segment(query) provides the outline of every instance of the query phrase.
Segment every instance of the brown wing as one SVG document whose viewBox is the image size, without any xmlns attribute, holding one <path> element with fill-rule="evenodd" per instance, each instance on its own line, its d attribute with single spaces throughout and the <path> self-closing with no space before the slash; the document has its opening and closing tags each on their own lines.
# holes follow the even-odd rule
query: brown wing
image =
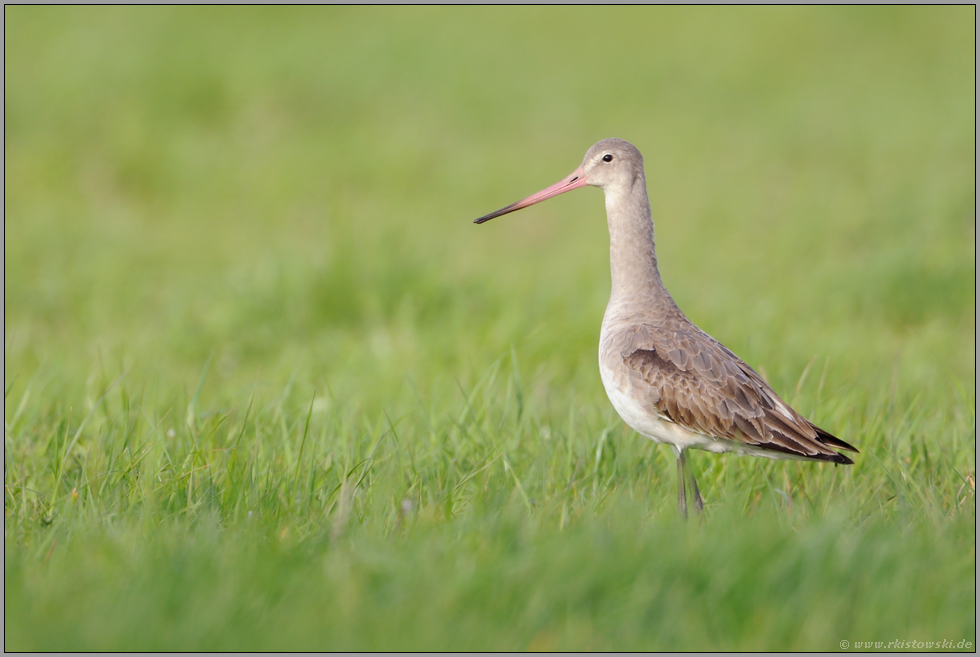
<svg viewBox="0 0 980 657">
<path fill-rule="evenodd" d="M 855 448 L 816 427 L 783 402 L 758 374 L 728 349 L 693 325 L 670 327 L 642 324 L 630 328 L 628 333 L 621 336 L 621 354 L 634 390 L 645 389 L 647 399 L 663 416 L 691 431 L 806 458 L 848 464 L 853 461 L 830 448 L 843 449 L 858 452 Z"/>
</svg>

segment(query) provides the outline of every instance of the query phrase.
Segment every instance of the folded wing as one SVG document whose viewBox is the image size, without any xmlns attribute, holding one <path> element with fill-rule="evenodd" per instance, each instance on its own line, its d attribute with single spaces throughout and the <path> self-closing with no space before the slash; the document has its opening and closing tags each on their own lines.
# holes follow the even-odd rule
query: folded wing
<svg viewBox="0 0 980 657">
<path fill-rule="evenodd" d="M 621 352 L 633 389 L 644 392 L 641 397 L 667 419 L 693 432 L 743 443 L 763 449 L 781 452 L 800 458 L 851 464 L 852 460 L 834 450 L 841 449 L 858 452 L 854 447 L 815 426 L 782 401 L 760 375 L 725 347 L 692 324 L 670 327 L 646 324 L 634 325 L 621 338 Z"/>
</svg>

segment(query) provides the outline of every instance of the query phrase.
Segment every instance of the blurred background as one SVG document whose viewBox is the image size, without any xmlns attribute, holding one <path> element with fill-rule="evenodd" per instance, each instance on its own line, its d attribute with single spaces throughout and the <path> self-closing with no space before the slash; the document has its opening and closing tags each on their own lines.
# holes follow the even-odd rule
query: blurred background
<svg viewBox="0 0 980 657">
<path fill-rule="evenodd" d="M 478 228 L 470 220 L 550 184 L 574 169 L 591 143 L 611 135 L 631 141 L 644 153 L 663 276 L 680 305 L 693 320 L 777 380 L 792 384 L 815 353 L 841 378 L 869 386 L 889 378 L 898 362 L 918 385 L 974 372 L 975 185 L 974 8 L 888 8 L 66 8 L 12 7 L 5 9 L 5 203 L 4 244 L 5 380 L 28 374 L 43 360 L 83 365 L 112 359 L 150 375 L 195 377 L 210 353 L 227 374 L 252 380 L 261 366 L 342 385 L 359 374 L 428 380 L 437 373 L 466 376 L 516 346 L 528 364 L 602 395 L 594 365 L 598 328 L 608 293 L 608 244 L 601 193 L 590 188 Z"/>
</svg>

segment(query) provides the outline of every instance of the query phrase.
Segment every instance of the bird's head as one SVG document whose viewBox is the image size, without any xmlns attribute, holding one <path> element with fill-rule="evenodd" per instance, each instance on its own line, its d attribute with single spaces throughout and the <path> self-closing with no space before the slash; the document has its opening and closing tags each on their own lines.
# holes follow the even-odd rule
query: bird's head
<svg viewBox="0 0 980 657">
<path fill-rule="evenodd" d="M 643 179 L 643 160 L 639 151 L 628 142 L 618 139 L 604 139 L 593 145 L 587 152 L 581 165 L 568 176 L 557 183 L 526 198 L 475 220 L 474 223 L 480 224 L 495 218 L 530 206 L 563 193 L 588 185 L 600 187 L 605 191 L 621 187 L 629 189 L 638 178 Z"/>
</svg>

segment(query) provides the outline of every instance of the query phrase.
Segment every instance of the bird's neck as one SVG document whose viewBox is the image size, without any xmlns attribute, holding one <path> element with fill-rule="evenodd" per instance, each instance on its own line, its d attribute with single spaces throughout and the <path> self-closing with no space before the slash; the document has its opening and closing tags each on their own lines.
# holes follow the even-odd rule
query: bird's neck
<svg viewBox="0 0 980 657">
<path fill-rule="evenodd" d="M 606 190 L 605 198 L 610 239 L 611 289 L 610 306 L 626 311 L 634 305 L 638 308 L 657 311 L 661 305 L 665 311 L 673 303 L 662 282 L 658 268 L 654 237 L 654 230 L 644 176 L 639 175 L 629 184 Z"/>
</svg>

